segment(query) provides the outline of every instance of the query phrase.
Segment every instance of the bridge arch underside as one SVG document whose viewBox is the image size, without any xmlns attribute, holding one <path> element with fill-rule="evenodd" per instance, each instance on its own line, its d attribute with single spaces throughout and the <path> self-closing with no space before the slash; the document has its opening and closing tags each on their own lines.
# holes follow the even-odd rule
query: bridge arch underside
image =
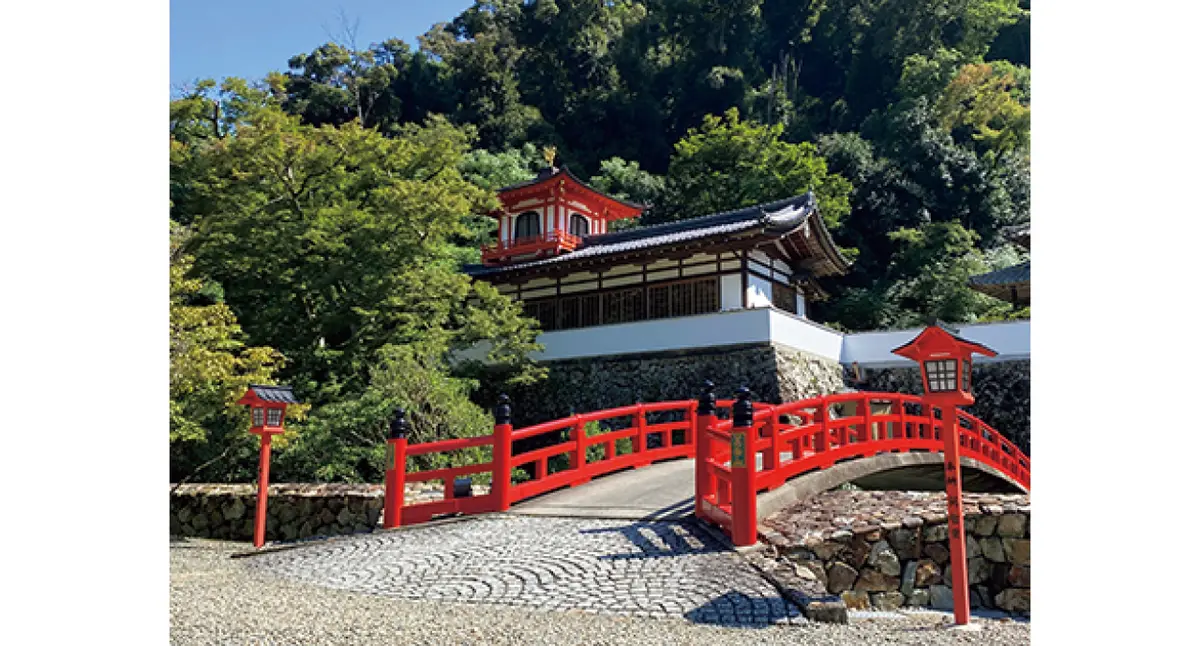
<svg viewBox="0 0 1200 646">
<path fill-rule="evenodd" d="M 793 478 L 774 490 L 760 493 L 758 497 L 757 516 L 762 519 L 788 506 L 847 483 L 852 483 L 864 489 L 879 490 L 944 491 L 943 470 L 943 457 L 941 453 L 909 452 L 905 453 L 887 453 L 874 456 L 857 458 Z M 966 457 L 961 458 L 963 489 L 969 492 L 1008 493 L 1027 493 L 1026 489 L 1004 473 L 988 465 Z"/>
</svg>

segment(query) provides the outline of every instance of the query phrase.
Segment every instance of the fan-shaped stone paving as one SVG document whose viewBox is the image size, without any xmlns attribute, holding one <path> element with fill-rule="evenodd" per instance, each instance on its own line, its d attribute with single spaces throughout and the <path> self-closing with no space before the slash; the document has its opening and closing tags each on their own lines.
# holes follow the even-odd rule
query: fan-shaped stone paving
<svg viewBox="0 0 1200 646">
<path fill-rule="evenodd" d="M 487 516 L 431 526 L 349 537 L 260 555 L 244 560 L 248 567 L 332 588 L 413 599 L 503 604 L 551 610 L 577 610 L 607 614 L 660 617 L 683 617 L 697 622 L 742 625 L 804 622 L 799 610 L 748 565 L 691 522 L 654 522 L 503 516 Z"/>
</svg>

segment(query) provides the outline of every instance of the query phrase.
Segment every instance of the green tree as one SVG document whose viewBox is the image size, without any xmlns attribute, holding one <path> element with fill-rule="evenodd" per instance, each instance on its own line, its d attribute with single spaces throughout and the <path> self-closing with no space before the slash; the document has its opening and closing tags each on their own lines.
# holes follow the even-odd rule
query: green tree
<svg viewBox="0 0 1200 646">
<path fill-rule="evenodd" d="M 494 198 L 463 179 L 458 167 L 469 147 L 470 135 L 435 117 L 422 127 L 411 123 L 389 138 L 353 122 L 338 126 L 310 127 L 276 109 L 265 109 L 238 126 L 237 136 L 207 150 L 209 174 L 195 182 L 212 207 L 199 222 L 195 245 L 197 267 L 222 285 L 228 301 L 252 340 L 269 340 L 292 361 L 284 374 L 308 400 L 320 405 L 358 394 L 366 387 L 371 365 L 379 348 L 435 338 L 448 351 L 484 339 L 492 341 L 514 375 L 525 375 L 533 368 L 520 350 L 534 348 L 535 328 L 511 307 L 499 307 L 486 285 L 474 284 L 456 269 L 461 256 L 453 240 L 467 234 L 463 216 L 494 206 Z M 488 338 L 488 330 L 512 332 L 503 338 Z M 479 322 L 492 321 L 485 330 Z"/>
<path fill-rule="evenodd" d="M 213 291 L 203 278 L 194 275 L 192 257 L 183 250 L 189 234 L 185 227 L 172 222 L 170 241 L 170 427 L 171 477 L 173 481 L 197 475 L 220 478 L 227 474 L 244 472 L 248 466 L 244 459 L 253 453 L 253 440 L 245 431 L 245 415 L 234 403 L 246 390 L 250 383 L 270 382 L 284 359 L 276 349 L 264 346 L 248 347 L 235 316 L 228 306 L 211 298 Z"/>
<path fill-rule="evenodd" d="M 493 429 L 490 415 L 467 398 L 477 385 L 472 380 L 452 377 L 441 347 L 434 343 L 417 342 L 409 345 L 382 347 L 370 369 L 369 385 L 360 395 L 324 406 L 312 415 L 303 430 L 279 457 L 279 478 L 286 479 L 343 482 L 380 482 L 384 477 L 386 466 L 387 431 L 394 407 L 405 408 L 410 425 L 409 441 L 415 443 L 488 434 Z M 444 454 L 431 454 L 409 458 L 409 471 L 479 463 L 490 459 L 490 448 L 476 448 Z"/>
<path fill-rule="evenodd" d="M 676 220 L 753 205 L 813 191 L 828 226 L 835 230 L 849 210 L 849 197 L 852 187 L 844 178 L 828 169 L 826 162 L 813 143 L 792 144 L 781 139 L 782 125 L 768 126 L 740 120 L 737 109 L 730 109 L 723 118 L 710 115 L 699 129 L 690 131 L 688 137 L 678 142 L 668 170 L 662 204 L 645 218 L 656 222 Z"/>
</svg>

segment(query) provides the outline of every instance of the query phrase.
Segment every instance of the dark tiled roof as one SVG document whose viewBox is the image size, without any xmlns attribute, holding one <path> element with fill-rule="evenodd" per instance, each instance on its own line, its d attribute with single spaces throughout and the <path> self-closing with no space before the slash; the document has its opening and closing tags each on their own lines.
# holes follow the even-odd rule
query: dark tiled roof
<svg viewBox="0 0 1200 646">
<path fill-rule="evenodd" d="M 811 193 L 735 210 L 669 223 L 585 237 L 580 247 L 572 252 L 549 258 L 519 264 L 495 266 L 472 265 L 464 267 L 464 272 L 473 276 L 481 276 L 556 263 L 662 246 L 690 240 L 719 236 L 760 228 L 767 232 L 781 235 L 800 227 L 812 214 L 817 212 L 815 198 Z M 818 217 L 814 219 L 819 235 L 829 236 L 822 221 Z M 849 264 L 829 242 L 841 263 Z"/>
<path fill-rule="evenodd" d="M 251 384 L 250 387 L 257 397 L 267 402 L 293 404 L 300 404 L 301 402 L 297 400 L 293 393 L 292 387 L 288 386 L 275 386 L 257 385 Z"/>
<path fill-rule="evenodd" d="M 1028 223 L 1023 225 L 1016 225 L 1004 228 L 1001 233 L 1005 238 L 1027 250 L 1030 249 L 1031 235 L 1031 228 Z"/>
<path fill-rule="evenodd" d="M 531 179 L 500 188 L 498 192 L 502 193 L 535 185 L 559 174 L 564 174 L 590 190 L 609 199 L 629 207 L 640 210 L 647 209 L 646 205 L 624 200 L 608 195 L 585 182 L 573 173 L 565 164 L 560 168 L 556 169 L 548 167 L 541 169 L 535 177 Z"/>
<path fill-rule="evenodd" d="M 1030 260 L 1017 265 L 983 274 L 970 277 L 968 283 L 972 286 L 999 285 L 1016 285 L 1030 282 Z"/>
</svg>

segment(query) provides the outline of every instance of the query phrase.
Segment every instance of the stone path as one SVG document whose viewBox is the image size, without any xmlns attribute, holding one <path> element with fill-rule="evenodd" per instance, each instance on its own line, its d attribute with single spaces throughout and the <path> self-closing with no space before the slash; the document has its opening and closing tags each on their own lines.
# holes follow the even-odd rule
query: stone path
<svg viewBox="0 0 1200 646">
<path fill-rule="evenodd" d="M 680 617 L 694 622 L 734 626 L 762 626 L 781 623 L 805 623 L 800 611 L 738 556 L 729 552 L 691 521 L 633 521 L 493 515 L 436 525 L 350 537 L 259 555 L 242 560 L 247 568 L 325 587 L 411 599 L 494 604 L 642 617 Z"/>
</svg>

